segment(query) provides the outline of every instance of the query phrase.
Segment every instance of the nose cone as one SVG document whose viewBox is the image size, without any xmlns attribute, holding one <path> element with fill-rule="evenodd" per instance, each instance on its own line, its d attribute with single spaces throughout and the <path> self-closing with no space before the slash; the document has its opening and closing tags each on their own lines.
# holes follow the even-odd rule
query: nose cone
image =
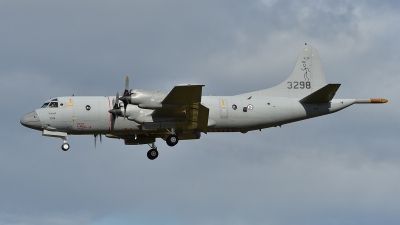
<svg viewBox="0 0 400 225">
<path fill-rule="evenodd" d="M 37 111 L 32 111 L 21 118 L 20 122 L 22 125 L 32 129 L 41 130 L 42 126 L 38 115 L 36 112 Z"/>
</svg>

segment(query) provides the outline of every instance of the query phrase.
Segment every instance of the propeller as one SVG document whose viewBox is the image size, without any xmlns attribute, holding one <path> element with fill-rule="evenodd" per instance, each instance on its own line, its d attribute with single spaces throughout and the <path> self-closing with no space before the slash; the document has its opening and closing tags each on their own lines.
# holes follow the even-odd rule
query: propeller
<svg viewBox="0 0 400 225">
<path fill-rule="evenodd" d="M 127 75 L 125 85 L 125 90 L 123 96 L 130 95 L 129 90 L 129 78 Z"/>
<path fill-rule="evenodd" d="M 125 89 L 122 97 L 117 99 L 122 101 L 124 105 L 124 119 L 125 121 L 126 113 L 126 109 L 128 104 L 130 100 L 131 95 L 129 89 L 129 78 L 127 75 L 125 85 Z"/>
<path fill-rule="evenodd" d="M 107 112 L 111 113 L 113 118 L 112 117 L 111 124 L 111 129 L 114 130 L 114 127 L 116 118 L 118 118 L 118 114 L 120 113 L 120 108 L 118 103 L 119 101 L 119 94 L 117 91 L 116 98 L 112 100 L 113 105 L 113 109 L 112 109 Z"/>
</svg>

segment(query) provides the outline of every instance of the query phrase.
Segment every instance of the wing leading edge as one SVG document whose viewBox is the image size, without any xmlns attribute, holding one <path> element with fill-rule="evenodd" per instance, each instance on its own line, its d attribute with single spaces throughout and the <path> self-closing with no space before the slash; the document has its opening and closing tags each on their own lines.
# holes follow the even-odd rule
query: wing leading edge
<svg viewBox="0 0 400 225">
<path fill-rule="evenodd" d="M 179 106 L 186 105 L 194 103 L 198 103 L 201 101 L 202 87 L 205 85 L 178 85 L 173 88 L 168 94 L 162 102 L 163 106 L 165 105 L 168 106 Z"/>
</svg>

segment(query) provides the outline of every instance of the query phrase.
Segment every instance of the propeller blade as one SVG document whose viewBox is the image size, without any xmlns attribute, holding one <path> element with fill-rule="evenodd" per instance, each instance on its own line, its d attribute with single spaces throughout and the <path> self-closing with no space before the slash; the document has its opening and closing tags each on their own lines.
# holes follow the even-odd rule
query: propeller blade
<svg viewBox="0 0 400 225">
<path fill-rule="evenodd" d="M 116 99 L 117 103 L 116 102 L 115 108 L 118 108 L 120 106 L 118 105 L 119 99 L 119 94 L 117 91 L 116 95 Z"/>
<path fill-rule="evenodd" d="M 115 121 L 121 113 L 119 105 L 119 101 L 120 97 L 118 91 L 116 94 L 116 98 L 114 99 L 112 99 L 113 109 L 110 109 L 108 112 L 112 114 L 111 125 L 111 130 L 114 130 Z M 100 143 L 101 141 L 101 134 L 100 136 Z"/>
<path fill-rule="evenodd" d="M 116 117 L 114 113 L 112 113 L 111 127 L 111 130 L 114 130 L 115 121 Z"/>
<path fill-rule="evenodd" d="M 124 102 L 124 121 L 126 117 L 126 113 L 127 103 Z"/>
<path fill-rule="evenodd" d="M 125 89 L 123 96 L 124 94 L 124 96 L 129 95 L 129 78 L 130 77 L 126 76 Z"/>
<path fill-rule="evenodd" d="M 113 109 L 118 109 L 119 107 L 118 102 L 119 104 L 119 94 L 117 91 L 116 96 L 116 97 L 117 98 L 113 99 Z"/>
<path fill-rule="evenodd" d="M 102 143 L 102 135 L 100 133 L 99 137 L 100 135 L 100 143 Z"/>
</svg>

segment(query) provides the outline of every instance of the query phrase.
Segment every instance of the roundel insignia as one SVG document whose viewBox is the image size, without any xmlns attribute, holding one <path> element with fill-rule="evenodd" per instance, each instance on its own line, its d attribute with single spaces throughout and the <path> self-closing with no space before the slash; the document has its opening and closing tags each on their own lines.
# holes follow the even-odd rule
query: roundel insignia
<svg viewBox="0 0 400 225">
<path fill-rule="evenodd" d="M 253 110 L 253 108 L 254 108 L 252 104 L 249 104 L 247 107 L 248 110 Z"/>
</svg>

